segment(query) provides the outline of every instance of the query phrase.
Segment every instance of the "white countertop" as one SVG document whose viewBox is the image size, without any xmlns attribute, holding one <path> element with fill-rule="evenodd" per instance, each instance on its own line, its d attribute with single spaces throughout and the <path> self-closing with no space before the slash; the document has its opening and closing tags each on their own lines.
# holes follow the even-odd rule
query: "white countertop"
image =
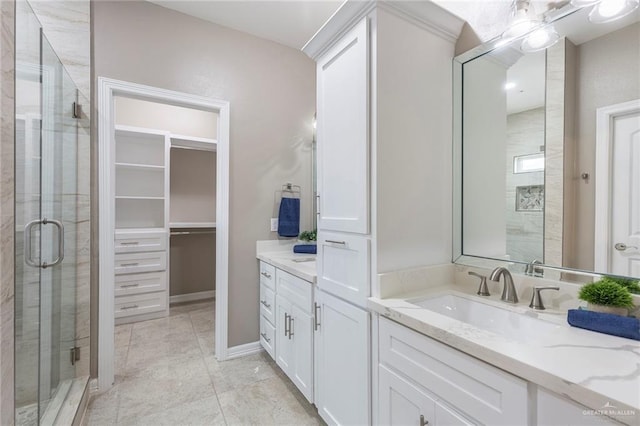
<svg viewBox="0 0 640 426">
<path fill-rule="evenodd" d="M 399 295 L 387 299 L 369 298 L 369 308 L 373 311 L 517 376 L 562 395 L 592 409 L 599 409 L 608 403 L 625 412 L 615 418 L 624 423 L 632 425 L 640 424 L 640 342 L 571 327 L 566 320 L 566 313 L 538 313 L 531 310 L 522 301 L 519 305 L 511 306 L 499 300 L 499 296 L 494 295 L 486 299 L 452 290 L 451 286 L 447 286 Z M 558 326 L 556 331 L 543 341 L 521 342 L 509 339 L 407 302 L 413 298 L 434 296 L 443 292 L 456 294 L 548 321 Z"/>
<path fill-rule="evenodd" d="M 275 241 L 259 241 L 257 245 L 257 259 L 261 260 L 302 279 L 311 283 L 315 284 L 317 275 L 316 268 L 316 254 L 303 254 L 293 253 L 292 249 L 294 244 L 290 242 L 283 242 Z"/>
</svg>

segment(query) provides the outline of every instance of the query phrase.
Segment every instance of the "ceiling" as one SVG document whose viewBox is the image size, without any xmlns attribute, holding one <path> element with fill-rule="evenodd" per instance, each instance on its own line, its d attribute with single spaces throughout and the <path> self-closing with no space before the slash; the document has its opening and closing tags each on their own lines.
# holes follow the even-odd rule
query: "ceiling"
<svg viewBox="0 0 640 426">
<path fill-rule="evenodd" d="M 344 1 L 322 0 L 286 0 L 282 1 L 264 0 L 228 0 L 224 1 L 164 0 L 147 0 L 152 3 L 218 24 L 283 44 L 296 49 L 301 49 L 304 45 L 341 5 Z"/>
</svg>

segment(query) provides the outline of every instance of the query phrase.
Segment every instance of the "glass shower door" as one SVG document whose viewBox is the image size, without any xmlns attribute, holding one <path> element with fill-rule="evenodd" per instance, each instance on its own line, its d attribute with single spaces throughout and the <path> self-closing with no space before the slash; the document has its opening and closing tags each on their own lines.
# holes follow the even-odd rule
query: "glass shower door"
<svg viewBox="0 0 640 426">
<path fill-rule="evenodd" d="M 55 417 L 70 388 L 72 380 L 75 376 L 75 357 L 74 353 L 76 324 L 76 266 L 77 164 L 77 124 L 74 107 L 77 102 L 77 90 L 46 38 L 41 35 L 42 99 L 41 162 L 41 230 L 40 249 L 41 257 L 40 298 L 40 327 L 39 410 L 42 423 L 49 424 Z"/>
<path fill-rule="evenodd" d="M 78 193 L 78 134 L 81 121 L 77 117 L 78 91 L 42 32 L 41 27 L 27 2 L 18 2 L 16 22 L 16 306 L 16 355 L 16 425 L 53 424 L 76 376 L 76 324 Z"/>
</svg>

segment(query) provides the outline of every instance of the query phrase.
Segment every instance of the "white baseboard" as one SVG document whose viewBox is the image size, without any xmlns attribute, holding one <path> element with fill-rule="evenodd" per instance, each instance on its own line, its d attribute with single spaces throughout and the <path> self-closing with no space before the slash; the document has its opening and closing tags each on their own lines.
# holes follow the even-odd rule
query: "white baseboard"
<svg viewBox="0 0 640 426">
<path fill-rule="evenodd" d="M 232 359 L 250 355 L 261 352 L 263 349 L 259 341 L 249 343 L 228 348 L 227 355 L 226 359 Z"/>
<path fill-rule="evenodd" d="M 215 297 L 215 290 L 210 291 L 205 291 L 185 294 L 177 295 L 170 296 L 170 304 L 187 302 L 213 298 Z"/>
</svg>

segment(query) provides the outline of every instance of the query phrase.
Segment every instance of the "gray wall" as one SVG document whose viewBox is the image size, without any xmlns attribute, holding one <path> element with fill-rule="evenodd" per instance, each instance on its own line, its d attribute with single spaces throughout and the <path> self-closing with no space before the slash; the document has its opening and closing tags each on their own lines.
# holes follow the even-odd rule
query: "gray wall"
<svg viewBox="0 0 640 426">
<path fill-rule="evenodd" d="M 576 203 L 576 250 L 575 265 L 568 265 L 576 268 L 592 270 L 594 263 L 594 236 L 595 218 L 594 214 L 595 200 L 595 179 L 589 179 L 588 183 L 576 178 L 585 171 L 595 178 L 595 150 L 596 128 L 596 108 L 620 103 L 640 98 L 640 23 L 636 23 L 615 32 L 582 44 L 578 46 L 577 63 L 576 142 L 577 168 L 574 172 L 574 180 L 577 184 Z"/>
<path fill-rule="evenodd" d="M 315 109 L 315 64 L 299 51 L 240 32 L 209 23 L 143 1 L 117 2 L 93 2 L 94 76 L 102 76 L 174 90 L 229 100 L 231 105 L 230 147 L 229 345 L 234 346 L 258 340 L 258 280 L 255 246 L 256 240 L 276 238 L 268 229 L 276 191 L 285 181 L 302 185 L 303 203 L 301 228 L 309 228 L 311 221 L 311 158 L 312 119 Z"/>
</svg>

